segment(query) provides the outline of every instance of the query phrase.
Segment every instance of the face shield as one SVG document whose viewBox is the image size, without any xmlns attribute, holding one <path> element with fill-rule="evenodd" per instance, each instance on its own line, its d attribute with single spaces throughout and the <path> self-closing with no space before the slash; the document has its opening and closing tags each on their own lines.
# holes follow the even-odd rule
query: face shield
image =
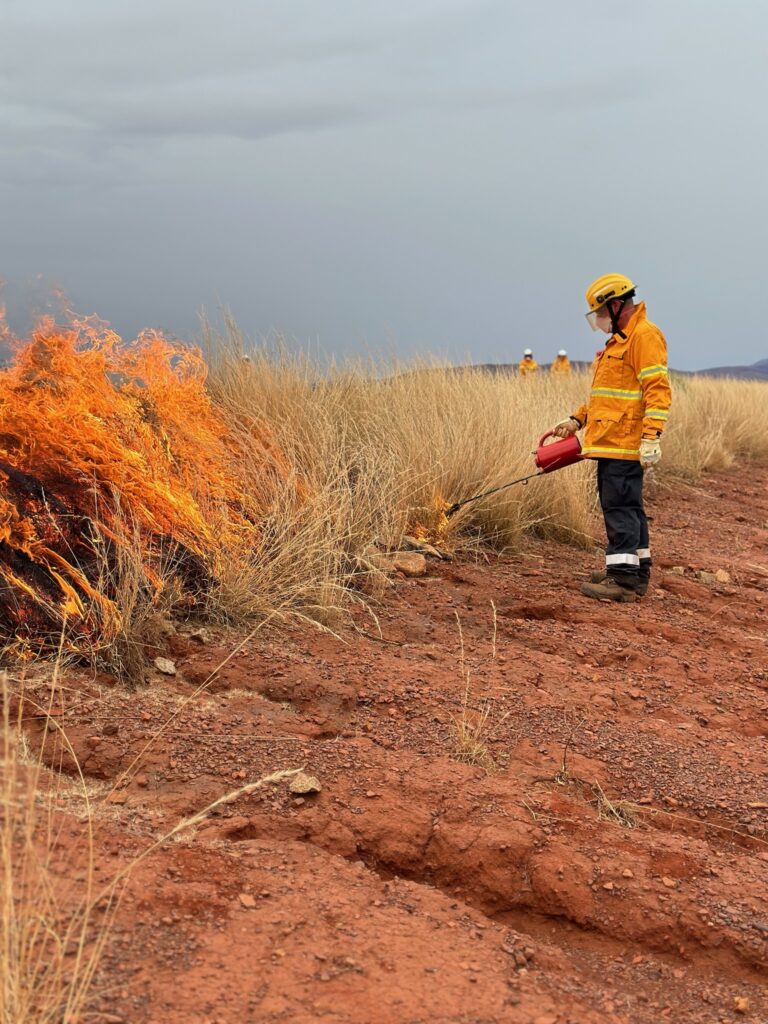
<svg viewBox="0 0 768 1024">
<path fill-rule="evenodd" d="M 593 331 L 601 331 L 609 335 L 613 333 L 610 315 L 606 306 L 604 305 L 595 310 L 591 311 L 585 315 L 588 323 Z"/>
</svg>

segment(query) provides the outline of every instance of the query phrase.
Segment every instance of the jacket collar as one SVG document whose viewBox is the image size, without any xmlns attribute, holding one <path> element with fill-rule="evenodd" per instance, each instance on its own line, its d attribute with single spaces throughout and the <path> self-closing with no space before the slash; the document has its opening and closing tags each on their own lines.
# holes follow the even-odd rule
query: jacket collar
<svg viewBox="0 0 768 1024">
<path fill-rule="evenodd" d="M 646 320 L 646 306 L 645 302 L 640 302 L 636 307 L 631 317 L 626 326 L 623 330 L 628 340 L 641 321 Z M 608 344 L 621 339 L 618 334 L 614 334 L 609 340 Z"/>
</svg>

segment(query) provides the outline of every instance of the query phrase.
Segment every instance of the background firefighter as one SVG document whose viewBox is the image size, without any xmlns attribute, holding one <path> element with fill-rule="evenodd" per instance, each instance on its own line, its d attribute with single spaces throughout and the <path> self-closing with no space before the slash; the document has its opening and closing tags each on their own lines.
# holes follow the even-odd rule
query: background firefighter
<svg viewBox="0 0 768 1024">
<path fill-rule="evenodd" d="M 645 303 L 634 304 L 635 284 L 622 274 L 608 274 L 594 281 L 585 293 L 590 310 L 586 315 L 591 327 L 610 335 L 604 350 L 596 358 L 589 401 L 553 429 L 557 436 L 566 437 L 584 427 L 583 456 L 598 460 L 598 490 L 608 538 L 605 573 L 593 574 L 592 580 L 582 586 L 582 592 L 589 597 L 631 602 L 646 593 L 651 573 L 651 552 L 642 492 L 644 469 L 661 459 L 660 439 L 668 417 L 671 401 L 665 338 L 659 328 L 646 318 Z"/>
<path fill-rule="evenodd" d="M 552 363 L 550 369 L 550 373 L 554 376 L 570 376 L 572 371 L 571 363 L 567 355 L 567 351 L 561 348 Z"/>
<path fill-rule="evenodd" d="M 518 371 L 519 375 L 524 376 L 535 373 L 539 370 L 538 363 L 534 360 L 532 350 L 530 349 L 525 349 L 523 358 L 518 365 Z"/>
</svg>

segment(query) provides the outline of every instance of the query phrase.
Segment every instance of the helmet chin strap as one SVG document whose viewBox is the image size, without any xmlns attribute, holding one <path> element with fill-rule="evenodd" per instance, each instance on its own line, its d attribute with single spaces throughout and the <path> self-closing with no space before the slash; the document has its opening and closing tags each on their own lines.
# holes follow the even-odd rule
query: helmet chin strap
<svg viewBox="0 0 768 1024">
<path fill-rule="evenodd" d="M 613 335 L 617 335 L 626 340 L 626 334 L 619 328 L 619 319 L 625 303 L 623 303 L 617 314 L 614 312 L 611 306 L 611 300 L 609 300 L 608 307 Z"/>
</svg>

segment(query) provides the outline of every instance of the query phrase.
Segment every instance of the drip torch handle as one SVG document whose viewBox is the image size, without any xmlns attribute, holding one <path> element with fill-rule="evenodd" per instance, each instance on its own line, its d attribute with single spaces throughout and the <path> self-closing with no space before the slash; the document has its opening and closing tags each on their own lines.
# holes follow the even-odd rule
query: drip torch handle
<svg viewBox="0 0 768 1024">
<path fill-rule="evenodd" d="M 446 517 L 449 518 L 461 508 L 470 503 L 480 499 L 504 490 L 517 484 L 525 484 L 531 479 L 542 474 L 543 471 L 539 469 L 535 472 L 476 495 L 451 505 L 445 512 Z"/>
</svg>

